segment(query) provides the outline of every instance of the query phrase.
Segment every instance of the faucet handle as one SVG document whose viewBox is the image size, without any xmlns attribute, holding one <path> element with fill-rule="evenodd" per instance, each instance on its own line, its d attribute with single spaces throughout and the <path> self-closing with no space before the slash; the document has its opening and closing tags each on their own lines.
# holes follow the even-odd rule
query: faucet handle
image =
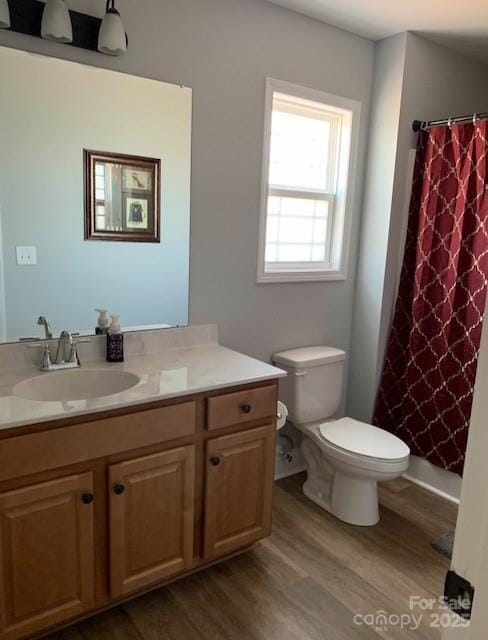
<svg viewBox="0 0 488 640">
<path fill-rule="evenodd" d="M 80 339 L 78 338 L 74 340 L 73 341 L 71 345 L 71 351 L 70 358 L 69 362 L 78 364 L 79 366 L 81 365 L 77 348 L 79 343 L 90 343 L 91 341 L 90 339 L 86 338 L 82 338 Z"/>
<path fill-rule="evenodd" d="M 75 363 L 80 366 L 79 354 L 78 356 L 77 346 L 78 344 L 75 340 L 71 345 L 71 352 L 70 354 L 69 363 Z"/>
<path fill-rule="evenodd" d="M 51 369 L 52 363 L 50 350 L 49 345 L 45 345 L 42 362 L 41 370 L 44 371 L 48 371 Z"/>
<path fill-rule="evenodd" d="M 41 371 L 50 371 L 52 364 L 50 348 L 48 343 L 39 343 L 35 344 L 31 344 L 27 345 L 27 348 L 32 349 L 36 349 L 43 348 L 44 350 L 41 367 Z"/>
</svg>

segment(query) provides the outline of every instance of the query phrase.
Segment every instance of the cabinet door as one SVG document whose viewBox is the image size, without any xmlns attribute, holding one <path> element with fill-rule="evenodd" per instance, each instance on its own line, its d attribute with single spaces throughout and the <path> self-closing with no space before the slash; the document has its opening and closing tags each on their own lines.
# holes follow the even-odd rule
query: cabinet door
<svg viewBox="0 0 488 640">
<path fill-rule="evenodd" d="M 0 638 L 9 640 L 30 635 L 43 629 L 81 614 L 93 606 L 94 593 L 93 482 L 91 473 L 66 477 L 0 494 L 0 600 Z"/>
<path fill-rule="evenodd" d="M 194 446 L 187 446 L 112 465 L 109 470 L 110 490 L 110 558 L 111 596 L 118 597 L 164 579 L 180 572 L 190 565 L 193 557 L 194 501 Z"/>
<path fill-rule="evenodd" d="M 207 442 L 204 549 L 205 558 L 210 558 L 231 552 L 270 534 L 275 451 L 275 426 L 266 426 L 234 434 L 212 439 Z"/>
</svg>

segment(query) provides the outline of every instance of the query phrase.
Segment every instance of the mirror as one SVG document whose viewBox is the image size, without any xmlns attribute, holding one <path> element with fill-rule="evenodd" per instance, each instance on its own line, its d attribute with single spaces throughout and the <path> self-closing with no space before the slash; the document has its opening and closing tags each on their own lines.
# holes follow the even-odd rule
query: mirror
<svg viewBox="0 0 488 640">
<path fill-rule="evenodd" d="M 56 337 L 64 329 L 74 332 L 94 333 L 97 317 L 94 309 L 106 309 L 121 316 L 124 329 L 185 325 L 188 321 L 191 138 L 191 89 L 174 85 L 0 47 L 0 142 L 0 220 L 1 224 L 0 287 L 0 340 L 44 337 L 44 328 L 37 323 L 40 316 L 48 318 Z"/>
</svg>

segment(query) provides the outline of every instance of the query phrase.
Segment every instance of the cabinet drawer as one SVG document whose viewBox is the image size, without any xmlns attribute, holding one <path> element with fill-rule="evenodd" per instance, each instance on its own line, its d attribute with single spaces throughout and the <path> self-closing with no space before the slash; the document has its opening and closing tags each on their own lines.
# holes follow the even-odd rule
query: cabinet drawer
<svg viewBox="0 0 488 640">
<path fill-rule="evenodd" d="M 276 418 L 277 402 L 277 388 L 273 385 L 215 396 L 207 399 L 207 430 L 213 430 L 229 426 L 236 425 L 260 419 L 269 419 L 273 422 Z"/>
<path fill-rule="evenodd" d="M 63 428 L 7 439 L 0 442 L 0 481 L 71 465 L 192 435 L 196 428 L 196 406 L 194 401 L 180 404 L 142 411 Z"/>
</svg>

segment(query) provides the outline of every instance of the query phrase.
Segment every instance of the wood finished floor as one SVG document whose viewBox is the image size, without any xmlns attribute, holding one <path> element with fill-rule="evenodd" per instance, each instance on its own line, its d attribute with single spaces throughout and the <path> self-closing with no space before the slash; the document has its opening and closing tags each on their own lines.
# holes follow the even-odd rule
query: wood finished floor
<svg viewBox="0 0 488 640">
<path fill-rule="evenodd" d="M 382 610 L 389 614 L 409 614 L 409 596 L 439 597 L 449 562 L 430 548 L 430 541 L 455 525 L 457 507 L 401 479 L 387 484 L 381 488 L 382 520 L 378 526 L 371 528 L 356 528 L 342 523 L 314 505 L 301 492 L 303 474 L 277 482 L 275 491 L 273 535 L 249 552 L 65 630 L 48 636 L 49 640 L 316 640 L 440 639 L 440 633 L 430 627 L 430 611 L 417 630 L 402 629 L 395 625 L 379 629 L 355 625 L 354 614 L 369 614 Z"/>
</svg>

